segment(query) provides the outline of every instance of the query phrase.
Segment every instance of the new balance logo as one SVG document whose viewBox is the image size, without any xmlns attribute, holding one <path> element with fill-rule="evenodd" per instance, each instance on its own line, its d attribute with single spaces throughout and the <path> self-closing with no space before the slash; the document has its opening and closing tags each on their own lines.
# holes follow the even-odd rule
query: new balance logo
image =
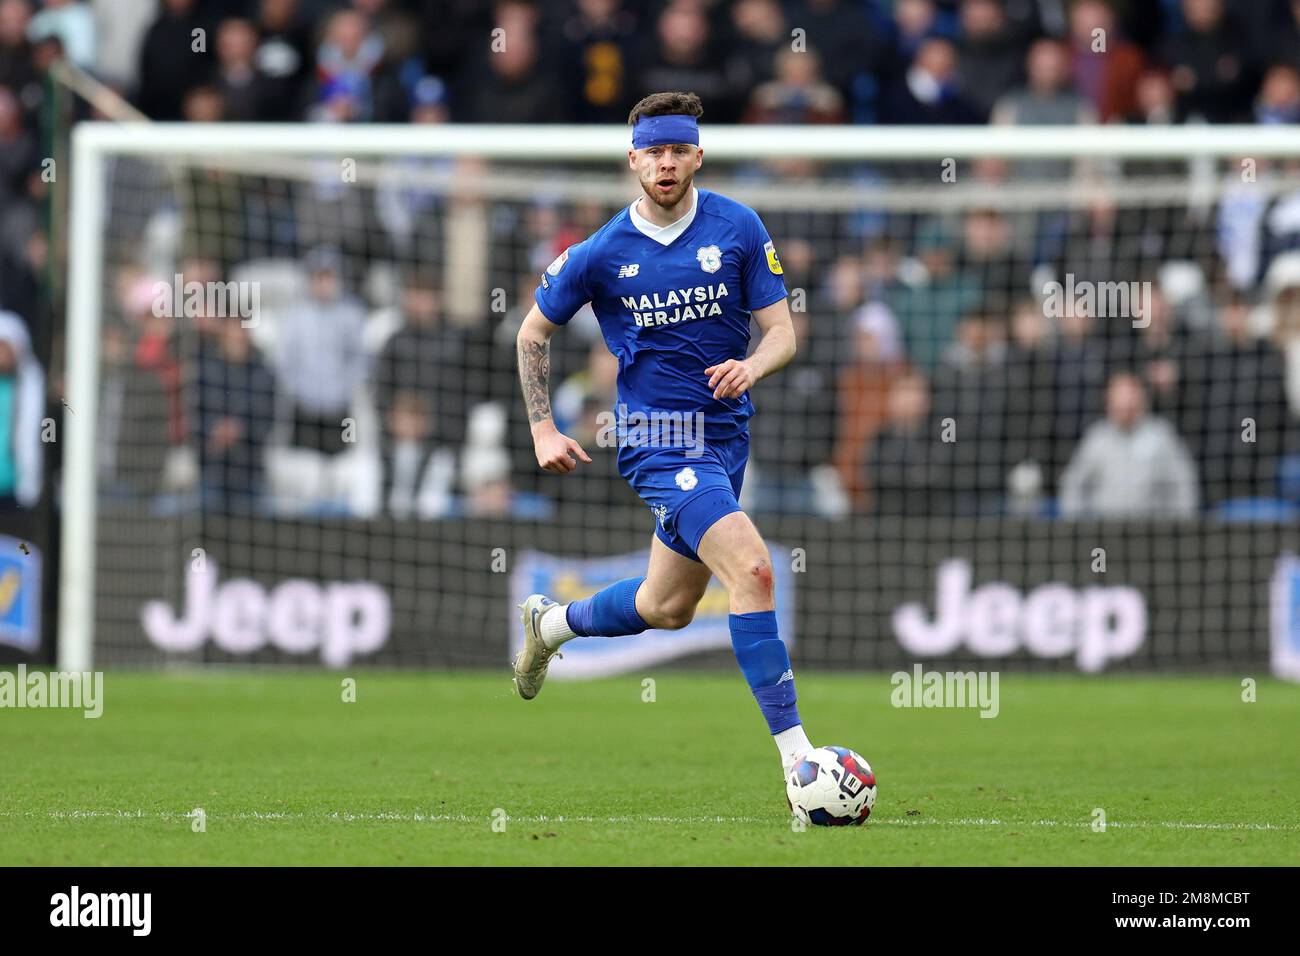
<svg viewBox="0 0 1300 956">
<path fill-rule="evenodd" d="M 777 683 L 778 684 L 788 681 L 793 681 L 794 678 L 792 669 L 787 669 L 780 677 Z"/>
<path fill-rule="evenodd" d="M 628 278 L 637 276 L 639 272 L 639 263 L 634 263 L 620 266 L 618 274 L 618 278 Z"/>
</svg>

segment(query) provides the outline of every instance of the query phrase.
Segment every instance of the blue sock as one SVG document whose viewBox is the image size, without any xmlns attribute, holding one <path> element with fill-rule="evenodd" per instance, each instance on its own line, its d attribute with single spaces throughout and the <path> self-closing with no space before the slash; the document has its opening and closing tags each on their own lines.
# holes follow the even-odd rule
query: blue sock
<svg viewBox="0 0 1300 956">
<path fill-rule="evenodd" d="M 645 578 L 637 577 L 619 581 L 586 598 L 570 603 L 566 610 L 566 621 L 575 634 L 582 636 L 619 636 L 635 634 L 647 630 L 648 626 L 635 609 L 635 599 L 638 588 Z"/>
<path fill-rule="evenodd" d="M 775 611 L 762 611 L 729 615 L 729 626 L 736 658 L 773 735 L 801 723 L 796 706 L 796 696 L 793 675 L 786 647 L 779 637 Z"/>
</svg>

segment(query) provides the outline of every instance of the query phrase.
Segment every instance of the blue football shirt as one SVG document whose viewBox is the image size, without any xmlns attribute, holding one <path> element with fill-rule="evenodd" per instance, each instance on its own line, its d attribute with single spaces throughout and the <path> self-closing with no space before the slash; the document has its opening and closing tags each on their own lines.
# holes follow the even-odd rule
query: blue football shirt
<svg viewBox="0 0 1300 956">
<path fill-rule="evenodd" d="M 609 350 L 619 359 L 618 400 L 626 413 L 683 412 L 703 414 L 705 438 L 724 439 L 742 432 L 755 408 L 748 392 L 735 399 L 714 400 L 704 369 L 748 354 L 751 312 L 787 297 L 781 266 L 772 241 L 757 214 L 743 204 L 698 188 L 693 219 L 682 233 L 665 245 L 639 231 L 627 206 L 583 242 L 571 246 L 547 268 L 534 297 L 548 320 L 563 325 L 584 305 L 590 302 Z"/>
</svg>

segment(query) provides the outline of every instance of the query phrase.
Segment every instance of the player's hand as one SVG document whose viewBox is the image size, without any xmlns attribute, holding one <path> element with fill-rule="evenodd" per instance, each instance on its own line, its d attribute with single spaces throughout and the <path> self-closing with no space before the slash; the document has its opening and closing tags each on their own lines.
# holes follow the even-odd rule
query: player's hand
<svg viewBox="0 0 1300 956">
<path fill-rule="evenodd" d="M 574 470 L 577 463 L 575 459 L 591 464 L 592 460 L 577 441 L 561 433 L 552 424 L 548 427 L 536 429 L 534 433 L 535 454 L 539 465 L 543 470 L 558 474 L 564 474 Z"/>
<path fill-rule="evenodd" d="M 740 397 L 755 384 L 757 378 L 747 361 L 732 359 L 718 365 L 708 367 L 704 371 L 709 377 L 709 387 L 714 389 L 713 396 L 714 400 Z"/>
</svg>

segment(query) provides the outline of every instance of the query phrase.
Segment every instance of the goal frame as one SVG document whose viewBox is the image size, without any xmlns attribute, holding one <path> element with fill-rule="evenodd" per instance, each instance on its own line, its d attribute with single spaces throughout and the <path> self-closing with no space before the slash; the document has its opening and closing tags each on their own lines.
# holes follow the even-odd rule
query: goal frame
<svg viewBox="0 0 1300 956">
<path fill-rule="evenodd" d="M 59 578 L 57 665 L 63 671 L 88 671 L 94 664 L 97 491 L 96 454 L 108 159 L 117 156 L 165 158 L 200 155 L 381 157 L 444 156 L 526 161 L 614 159 L 629 147 L 626 125 L 564 126 L 447 124 L 434 126 L 388 125 L 123 123 L 82 122 L 72 130 L 66 346 L 62 520 Z M 736 162 L 765 154 L 776 143 L 804 158 L 825 161 L 1011 158 L 1300 158 L 1300 127 L 1195 125 L 1166 127 L 1088 126 L 986 127 L 708 126 L 701 143 L 708 157 Z"/>
</svg>

